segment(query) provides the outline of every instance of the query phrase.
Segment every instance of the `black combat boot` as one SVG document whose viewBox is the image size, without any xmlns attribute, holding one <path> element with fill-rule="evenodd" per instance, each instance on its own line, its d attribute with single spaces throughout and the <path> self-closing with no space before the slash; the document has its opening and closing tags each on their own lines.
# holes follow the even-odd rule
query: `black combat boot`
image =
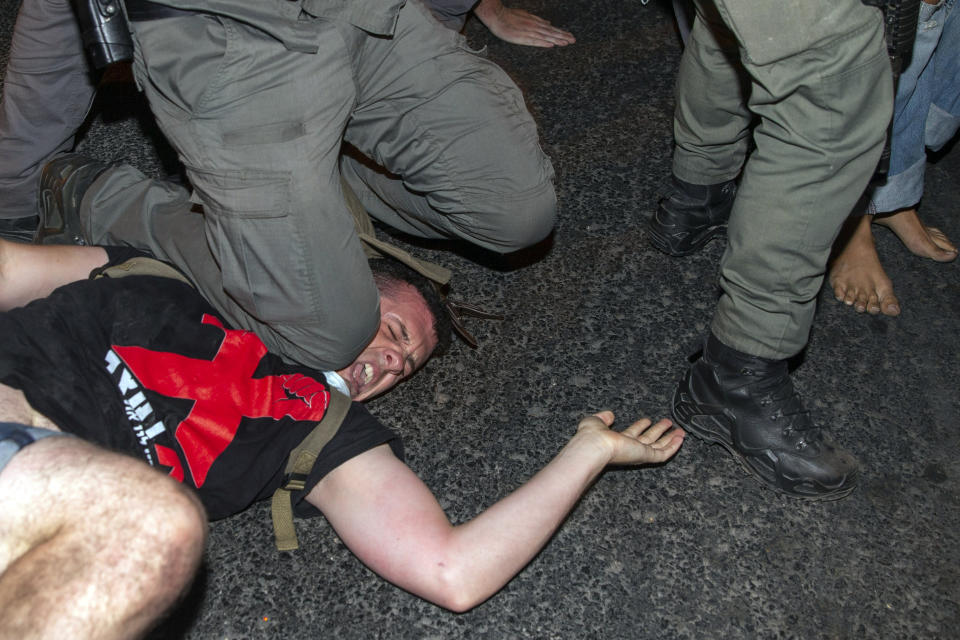
<svg viewBox="0 0 960 640">
<path fill-rule="evenodd" d="M 105 171 L 113 165 L 87 157 L 81 154 L 72 153 L 61 156 L 46 165 L 41 174 L 38 198 L 38 210 L 40 222 L 33 239 L 35 244 L 86 244 L 87 240 L 83 234 L 79 212 L 82 199 L 89 186 Z"/>
<path fill-rule="evenodd" d="M 672 412 L 675 421 L 687 431 L 708 442 L 720 444 L 737 457 L 746 469 L 774 490 L 793 496 L 812 499 L 839 499 L 850 493 L 856 485 L 858 464 L 852 455 L 837 446 L 826 431 L 814 425 L 791 381 L 785 360 L 771 360 L 748 355 L 726 346 L 711 334 L 707 339 L 702 356 L 689 369 L 674 395 Z"/>
<path fill-rule="evenodd" d="M 700 249 L 714 237 L 724 232 L 736 194 L 736 182 L 732 180 L 712 185 L 695 185 L 671 176 L 671 186 L 660 202 L 658 208 L 649 221 L 650 242 L 658 249 L 672 256 L 686 256 Z"/>
</svg>

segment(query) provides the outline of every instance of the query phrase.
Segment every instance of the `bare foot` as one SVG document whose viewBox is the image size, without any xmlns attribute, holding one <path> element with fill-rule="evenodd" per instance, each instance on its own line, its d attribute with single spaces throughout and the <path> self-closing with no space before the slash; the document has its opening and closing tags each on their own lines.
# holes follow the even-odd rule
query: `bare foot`
<svg viewBox="0 0 960 640">
<path fill-rule="evenodd" d="M 879 214 L 874 217 L 874 222 L 887 227 L 892 230 L 909 250 L 917 256 L 928 258 L 940 262 L 948 262 L 957 258 L 958 251 L 943 232 L 936 228 L 923 225 L 915 208 L 909 208 L 890 213 Z"/>
<path fill-rule="evenodd" d="M 889 316 L 898 316 L 901 310 L 898 299 L 894 294 L 892 282 L 883 269 L 876 251 L 871 228 L 871 216 L 865 215 L 855 218 L 850 218 L 845 225 L 843 232 L 837 242 L 843 243 L 842 247 L 832 260 L 829 271 L 829 283 L 833 288 L 836 299 L 855 309 L 858 313 L 883 314 Z"/>
</svg>

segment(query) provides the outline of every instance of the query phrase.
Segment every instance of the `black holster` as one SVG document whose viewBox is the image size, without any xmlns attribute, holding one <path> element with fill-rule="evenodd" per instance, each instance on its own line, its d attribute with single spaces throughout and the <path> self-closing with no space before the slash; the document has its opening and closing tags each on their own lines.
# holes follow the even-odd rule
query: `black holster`
<svg viewBox="0 0 960 640">
<path fill-rule="evenodd" d="M 121 0 L 71 0 L 80 28 L 83 45 L 94 68 L 102 69 L 113 63 L 133 60 L 134 48 L 129 27 Z"/>
</svg>

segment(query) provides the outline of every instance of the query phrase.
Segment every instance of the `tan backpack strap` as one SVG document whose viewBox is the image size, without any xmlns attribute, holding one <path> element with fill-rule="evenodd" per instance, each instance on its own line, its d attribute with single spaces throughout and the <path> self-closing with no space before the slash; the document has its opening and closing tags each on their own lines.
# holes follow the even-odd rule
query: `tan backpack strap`
<svg viewBox="0 0 960 640">
<path fill-rule="evenodd" d="M 322 419 L 306 437 L 290 454 L 286 468 L 284 482 L 275 492 L 272 498 L 271 509 L 277 549 L 281 551 L 295 550 L 299 547 L 293 519 L 292 492 L 304 490 L 310 473 L 321 451 L 337 432 L 351 405 L 350 398 L 336 390 L 330 390 L 330 403 Z"/>
<path fill-rule="evenodd" d="M 451 278 L 451 271 L 446 268 L 422 259 L 416 258 L 406 251 L 376 238 L 373 224 L 368 213 L 356 194 L 342 176 L 340 181 L 346 207 L 354 218 L 356 232 L 362 243 L 367 258 L 388 257 L 394 258 L 430 280 L 445 286 Z"/>
<path fill-rule="evenodd" d="M 372 236 L 375 234 L 374 226 L 367 211 L 354 191 L 347 181 L 341 175 L 340 183 L 346 207 L 354 219 L 355 225 L 355 229 L 358 234 L 366 234 Z M 367 252 L 367 258 L 376 257 L 375 253 Z"/>
<path fill-rule="evenodd" d="M 404 264 L 428 279 L 440 285 L 446 285 L 450 281 L 451 273 L 449 269 L 425 260 L 416 258 L 406 251 L 400 248 L 378 239 L 367 233 L 358 233 L 359 238 L 364 244 L 368 256 L 373 252 L 382 256 L 389 256 Z"/>
<path fill-rule="evenodd" d="M 103 277 L 114 278 L 120 278 L 128 276 L 153 276 L 164 277 L 178 280 L 192 286 L 192 282 L 177 269 L 170 265 L 157 259 L 145 256 L 138 256 L 129 259 L 119 264 L 95 269 L 90 276 L 92 280 Z"/>
</svg>

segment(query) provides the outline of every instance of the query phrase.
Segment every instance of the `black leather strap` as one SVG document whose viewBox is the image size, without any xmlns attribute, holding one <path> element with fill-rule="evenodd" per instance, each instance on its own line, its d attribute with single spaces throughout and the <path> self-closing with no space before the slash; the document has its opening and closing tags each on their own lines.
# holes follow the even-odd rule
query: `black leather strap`
<svg viewBox="0 0 960 640">
<path fill-rule="evenodd" d="M 191 15 L 195 15 L 199 12 L 175 8 L 147 0 L 124 0 L 124 3 L 129 21 L 134 22 L 144 21 L 175 17 L 181 17 Z"/>
</svg>

